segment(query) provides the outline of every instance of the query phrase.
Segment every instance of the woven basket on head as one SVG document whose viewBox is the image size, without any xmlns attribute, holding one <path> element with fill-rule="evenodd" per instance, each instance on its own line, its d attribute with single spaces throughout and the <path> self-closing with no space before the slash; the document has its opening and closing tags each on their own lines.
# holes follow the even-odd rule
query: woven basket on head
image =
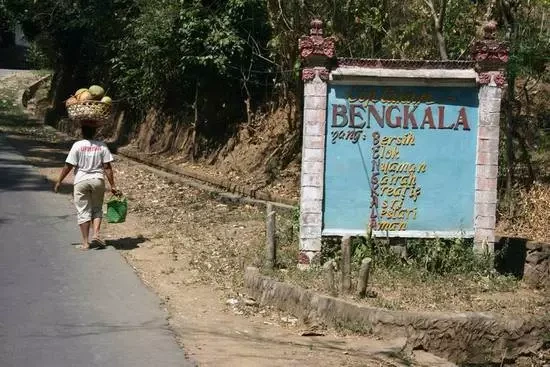
<svg viewBox="0 0 550 367">
<path fill-rule="evenodd" d="M 111 104 L 106 103 L 99 101 L 81 101 L 67 106 L 67 110 L 69 118 L 76 121 L 89 120 L 93 120 L 99 122 L 105 122 L 110 118 L 111 114 Z"/>
</svg>

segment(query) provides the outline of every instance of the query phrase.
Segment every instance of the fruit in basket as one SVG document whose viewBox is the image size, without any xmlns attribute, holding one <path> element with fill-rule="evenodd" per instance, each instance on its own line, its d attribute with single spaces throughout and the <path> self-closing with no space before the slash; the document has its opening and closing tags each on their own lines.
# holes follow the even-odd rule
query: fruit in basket
<svg viewBox="0 0 550 367">
<path fill-rule="evenodd" d="M 78 89 L 74 95 L 76 97 L 77 97 L 82 93 L 88 91 L 88 89 L 86 88 L 80 88 L 79 91 Z"/>
<path fill-rule="evenodd" d="M 105 93 L 104 89 L 100 86 L 98 85 L 93 85 L 88 88 L 88 91 L 92 96 L 94 100 L 100 100 L 104 97 Z"/>
<path fill-rule="evenodd" d="M 78 103 L 78 99 L 74 96 L 71 96 L 70 98 L 66 100 L 65 105 L 68 106 L 72 105 L 76 103 Z"/>
<path fill-rule="evenodd" d="M 78 94 L 76 98 L 77 98 L 79 102 L 91 100 L 93 100 L 93 95 L 87 90 L 83 92 L 79 94 Z"/>
<path fill-rule="evenodd" d="M 104 96 L 101 100 L 101 102 L 108 104 L 111 104 L 112 103 L 112 99 L 108 96 Z"/>
</svg>

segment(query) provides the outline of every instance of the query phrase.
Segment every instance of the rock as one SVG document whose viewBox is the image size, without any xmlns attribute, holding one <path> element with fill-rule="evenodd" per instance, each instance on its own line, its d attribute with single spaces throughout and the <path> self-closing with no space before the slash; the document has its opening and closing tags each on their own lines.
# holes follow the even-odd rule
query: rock
<svg viewBox="0 0 550 367">
<path fill-rule="evenodd" d="M 550 288 L 550 244 L 543 243 L 539 242 L 529 241 L 526 246 L 528 250 L 527 253 L 524 267 L 523 276 L 524 281 L 530 285 L 536 287 L 546 287 Z"/>
<path fill-rule="evenodd" d="M 317 331 L 306 331 L 301 333 L 301 336 L 324 336 L 326 335 Z"/>
<path fill-rule="evenodd" d="M 527 254 L 526 261 L 528 263 L 538 264 L 540 263 L 545 260 L 546 260 L 550 259 L 550 253 L 547 253 L 539 251 L 531 251 Z"/>
<path fill-rule="evenodd" d="M 250 298 L 244 300 L 244 304 L 248 306 L 258 306 L 258 304 L 254 299 Z"/>
<path fill-rule="evenodd" d="M 298 320 L 299 319 L 289 316 L 287 317 L 281 317 L 281 321 L 282 321 L 288 324 L 295 325 L 297 324 Z"/>
<path fill-rule="evenodd" d="M 531 367 L 532 365 L 531 360 L 529 357 L 521 356 L 515 360 L 515 366 L 520 367 Z"/>
<path fill-rule="evenodd" d="M 376 298 L 378 295 L 376 291 L 371 290 L 367 290 L 365 294 L 366 297 L 371 298 Z"/>
<path fill-rule="evenodd" d="M 231 298 L 226 301 L 226 304 L 234 306 L 240 303 L 239 302 L 237 299 Z"/>
<path fill-rule="evenodd" d="M 538 250 L 542 249 L 543 245 L 542 243 L 533 241 L 528 241 L 526 244 L 526 248 L 529 250 Z"/>
<path fill-rule="evenodd" d="M 550 288 L 550 261 L 545 261 L 538 264 L 530 263 L 525 264 L 523 280 L 531 286 L 538 287 L 545 287 Z"/>
<path fill-rule="evenodd" d="M 402 259 L 407 259 L 407 250 L 406 246 L 402 245 L 392 245 L 391 247 L 390 245 L 390 250 L 394 252 L 396 254 Z"/>
</svg>

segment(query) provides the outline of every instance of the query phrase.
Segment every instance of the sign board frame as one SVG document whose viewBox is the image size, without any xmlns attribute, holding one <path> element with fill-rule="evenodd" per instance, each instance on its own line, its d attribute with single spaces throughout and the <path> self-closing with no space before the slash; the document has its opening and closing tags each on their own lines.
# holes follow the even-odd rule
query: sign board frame
<svg viewBox="0 0 550 367">
<path fill-rule="evenodd" d="M 346 196 L 343 185 L 354 177 L 353 169 L 349 166 L 341 171 L 347 177 L 334 179 L 338 163 L 334 161 L 336 154 L 343 159 L 352 156 L 347 149 L 339 150 L 330 145 L 334 127 L 343 124 L 347 114 L 347 130 L 342 139 L 354 139 L 357 128 L 349 129 L 350 109 L 349 98 L 362 98 L 344 93 L 338 97 L 333 94 L 337 91 L 374 91 L 370 102 L 365 97 L 352 113 L 358 121 L 351 123 L 361 126 L 367 118 L 374 118 L 371 126 L 397 125 L 396 116 L 401 113 L 401 128 L 405 117 L 402 112 L 405 108 L 402 100 L 393 104 L 380 102 L 389 88 L 399 89 L 398 98 L 415 91 L 446 91 L 433 101 L 438 108 L 417 118 L 426 120 L 425 130 L 437 131 L 450 125 L 450 120 L 439 118 L 448 104 L 448 112 L 457 116 L 450 131 L 460 133 L 467 118 L 469 138 L 456 141 L 449 149 L 455 152 L 464 144 L 466 160 L 458 166 L 468 171 L 467 181 L 456 187 L 468 192 L 464 200 L 469 200 L 470 213 L 462 214 L 469 222 L 462 230 L 457 226 L 439 227 L 426 225 L 411 229 L 375 231 L 377 236 L 430 238 L 439 237 L 473 237 L 477 246 L 492 246 L 495 240 L 500 106 L 505 80 L 503 70 L 508 56 L 506 46 L 494 40 L 495 24 L 485 26 L 485 38 L 474 45 L 474 61 L 377 60 L 369 59 L 339 59 L 334 56 L 334 38 L 323 36 L 322 22 L 315 20 L 309 35 L 300 39 L 300 52 L 305 65 L 302 74 L 304 85 L 303 138 L 300 207 L 300 247 L 299 264 L 306 266 L 319 260 L 322 236 L 349 236 L 366 234 L 368 226 L 377 224 L 367 219 L 361 229 L 358 222 L 346 229 L 346 217 L 353 206 L 352 196 Z M 467 91 L 468 106 L 462 112 L 457 103 L 445 102 L 441 98 L 463 98 L 453 92 L 459 88 Z M 437 138 L 417 129 L 418 137 L 424 145 L 439 142 Z M 339 205 L 336 193 L 349 202 L 335 211 L 333 207 Z M 393 146 L 393 154 L 415 155 Z M 343 107 L 333 111 L 335 101 L 341 102 L 348 98 Z M 434 172 L 432 179 L 437 180 L 436 160 L 432 160 Z M 387 119 L 381 115 L 384 108 L 391 109 Z M 397 138 L 403 134 L 386 134 L 386 139 Z M 364 199 L 356 205 L 365 210 Z M 451 172 L 442 166 L 440 175 Z M 437 187 L 428 181 L 424 180 L 424 186 Z M 341 223 L 339 227 L 329 223 Z M 386 186 L 385 194 L 391 193 Z"/>
</svg>

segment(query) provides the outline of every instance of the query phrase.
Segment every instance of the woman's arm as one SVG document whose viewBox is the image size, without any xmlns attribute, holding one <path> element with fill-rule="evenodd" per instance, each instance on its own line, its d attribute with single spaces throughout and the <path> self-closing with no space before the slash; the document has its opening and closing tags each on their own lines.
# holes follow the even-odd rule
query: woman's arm
<svg viewBox="0 0 550 367">
<path fill-rule="evenodd" d="M 114 175 L 111 163 L 109 162 L 103 164 L 105 175 L 107 178 L 111 187 L 111 192 L 116 195 L 118 192 L 114 180 Z"/>
<path fill-rule="evenodd" d="M 54 187 L 54 191 L 57 193 L 58 192 L 62 182 L 65 178 L 70 172 L 73 168 L 74 166 L 68 163 L 65 163 L 65 164 L 61 171 L 58 179 Z"/>
</svg>

